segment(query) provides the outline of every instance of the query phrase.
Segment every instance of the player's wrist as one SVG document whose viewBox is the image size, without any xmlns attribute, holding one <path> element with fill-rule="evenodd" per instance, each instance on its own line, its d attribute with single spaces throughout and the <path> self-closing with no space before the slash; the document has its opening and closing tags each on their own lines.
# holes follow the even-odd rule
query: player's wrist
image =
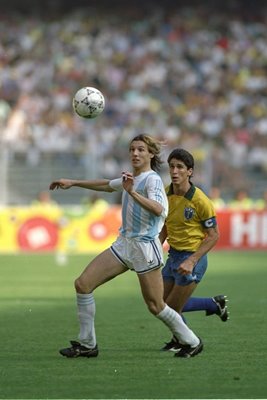
<svg viewBox="0 0 267 400">
<path fill-rule="evenodd" d="M 133 190 L 134 191 L 129 192 L 130 195 L 134 198 L 139 194 L 137 192 Z"/>
<path fill-rule="evenodd" d="M 191 257 L 187 260 L 190 261 L 193 265 L 194 266 L 197 264 L 198 260 L 198 259 L 194 257 Z"/>
</svg>

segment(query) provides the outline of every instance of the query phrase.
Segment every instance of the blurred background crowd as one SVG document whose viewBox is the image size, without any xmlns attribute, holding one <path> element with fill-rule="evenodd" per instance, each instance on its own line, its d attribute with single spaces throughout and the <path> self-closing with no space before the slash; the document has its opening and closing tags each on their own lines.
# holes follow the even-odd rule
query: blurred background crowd
<svg viewBox="0 0 267 400">
<path fill-rule="evenodd" d="M 48 185 L 51 179 L 61 177 L 62 173 L 81 178 L 98 176 L 113 178 L 128 166 L 128 142 L 135 134 L 145 132 L 164 141 L 164 156 L 175 147 L 182 147 L 192 152 L 197 164 L 194 182 L 210 194 L 212 187 L 218 187 L 225 202 L 233 199 L 238 192 L 243 190 L 255 201 L 263 197 L 266 190 L 267 164 L 267 4 L 259 1 L 191 1 L 115 2 L 51 1 L 40 4 L 33 1 L 20 2 L 12 0 L 9 6 L 1 6 L 0 21 L 0 169 L 5 172 L 5 193 L 2 197 L 2 203 L 27 202 L 33 193 L 43 189 L 41 185 Z M 102 91 L 106 99 L 106 108 L 99 118 L 89 121 L 77 117 L 72 110 L 72 96 L 82 86 L 95 86 Z M 163 170 L 163 176 L 167 181 L 167 170 Z M 69 198 L 70 203 L 78 198 Z"/>
</svg>

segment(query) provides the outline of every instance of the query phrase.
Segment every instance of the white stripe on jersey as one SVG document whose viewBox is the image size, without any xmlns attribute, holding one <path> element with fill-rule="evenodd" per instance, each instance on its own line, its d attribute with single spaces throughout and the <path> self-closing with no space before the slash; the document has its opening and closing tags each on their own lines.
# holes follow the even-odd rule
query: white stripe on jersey
<svg viewBox="0 0 267 400">
<path fill-rule="evenodd" d="M 122 178 L 110 181 L 110 186 L 115 190 L 123 190 L 122 202 L 122 225 L 120 229 L 121 235 L 131 238 L 136 238 L 137 240 L 148 241 L 152 240 L 158 236 L 164 224 L 164 222 L 168 212 L 168 202 L 163 183 L 159 175 L 155 172 L 151 170 L 140 174 L 140 175 L 134 178 L 134 184 L 133 189 L 140 194 L 145 197 L 156 201 L 163 206 L 163 211 L 161 216 L 157 216 L 149 212 L 139 205 L 122 187 Z"/>
</svg>

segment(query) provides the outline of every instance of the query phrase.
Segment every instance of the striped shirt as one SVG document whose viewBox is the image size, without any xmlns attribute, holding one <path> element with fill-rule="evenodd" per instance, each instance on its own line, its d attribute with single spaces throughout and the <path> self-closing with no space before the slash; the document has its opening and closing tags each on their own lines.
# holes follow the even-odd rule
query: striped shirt
<svg viewBox="0 0 267 400">
<path fill-rule="evenodd" d="M 123 190 L 122 182 L 122 178 L 112 180 L 109 184 L 115 191 L 123 191 L 122 198 L 122 225 L 120 229 L 120 234 L 125 237 L 130 238 L 134 238 L 141 241 L 150 241 L 157 238 L 164 224 L 168 211 L 168 202 L 163 183 L 159 175 L 151 170 L 142 173 L 134 178 L 133 190 L 137 192 L 141 195 L 147 198 L 158 202 L 163 206 L 163 210 L 161 216 L 156 216 L 142 207 L 133 198 L 127 191 Z"/>
</svg>

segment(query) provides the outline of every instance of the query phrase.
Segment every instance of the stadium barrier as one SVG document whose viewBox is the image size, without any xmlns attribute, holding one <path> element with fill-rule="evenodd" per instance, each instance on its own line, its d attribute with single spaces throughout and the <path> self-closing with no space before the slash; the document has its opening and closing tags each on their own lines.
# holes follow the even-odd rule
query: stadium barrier
<svg viewBox="0 0 267 400">
<path fill-rule="evenodd" d="M 0 253 L 43 252 L 84 253 L 98 253 L 108 247 L 116 238 L 121 221 L 121 206 L 96 206 L 91 208 L 82 206 L 62 207 L 55 205 L 40 205 L 26 207 L 4 207 L 0 209 Z M 236 211 L 224 210 L 217 213 L 220 232 L 220 239 L 215 249 L 263 249 L 267 250 L 267 211 Z"/>
</svg>

